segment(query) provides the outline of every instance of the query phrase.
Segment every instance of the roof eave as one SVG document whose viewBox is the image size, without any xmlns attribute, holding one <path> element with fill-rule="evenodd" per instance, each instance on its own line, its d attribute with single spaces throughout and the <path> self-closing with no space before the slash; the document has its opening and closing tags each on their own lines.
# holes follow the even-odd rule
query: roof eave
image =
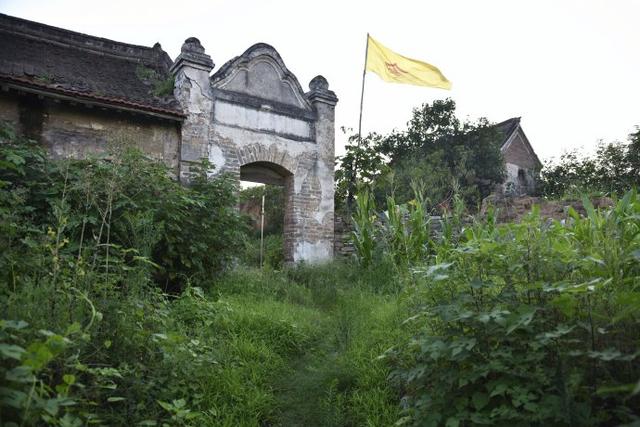
<svg viewBox="0 0 640 427">
<path fill-rule="evenodd" d="M 524 131 L 521 127 L 522 126 L 518 125 L 518 128 L 521 132 L 525 142 L 533 155 L 534 159 L 537 163 L 539 169 L 542 169 L 543 165 L 534 149 L 533 148 Z"/>
<path fill-rule="evenodd" d="M 3 89 L 11 89 L 62 101 L 82 104 L 89 107 L 96 107 L 144 115 L 166 120 L 181 122 L 187 117 L 182 112 L 168 109 L 164 109 L 114 98 L 108 98 L 95 95 L 76 92 L 57 88 L 53 88 L 10 76 L 0 76 L 0 84 Z"/>
<path fill-rule="evenodd" d="M 528 150 L 532 153 L 534 159 L 537 164 L 539 169 L 542 169 L 543 165 L 532 146 L 519 122 L 518 124 L 509 135 L 499 150 L 504 153 L 509 146 L 513 140 L 516 134 L 520 131 L 522 135 L 524 142 L 527 146 Z"/>
</svg>

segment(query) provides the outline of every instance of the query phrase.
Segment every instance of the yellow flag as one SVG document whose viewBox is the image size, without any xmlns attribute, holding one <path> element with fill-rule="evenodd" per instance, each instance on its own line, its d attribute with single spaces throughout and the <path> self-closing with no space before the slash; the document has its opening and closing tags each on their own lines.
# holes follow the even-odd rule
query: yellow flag
<svg viewBox="0 0 640 427">
<path fill-rule="evenodd" d="M 391 82 L 433 87 L 447 89 L 451 89 L 451 82 L 442 74 L 438 68 L 430 64 L 403 56 L 389 49 L 381 44 L 370 36 L 368 36 L 366 70 L 374 72 L 385 81 Z"/>
</svg>

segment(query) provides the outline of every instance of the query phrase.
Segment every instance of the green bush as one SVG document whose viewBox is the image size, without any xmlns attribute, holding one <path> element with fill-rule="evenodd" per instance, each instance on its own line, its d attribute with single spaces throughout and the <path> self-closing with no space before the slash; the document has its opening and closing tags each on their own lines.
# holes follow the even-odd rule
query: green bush
<svg viewBox="0 0 640 427">
<path fill-rule="evenodd" d="M 483 117 L 475 122 L 460 119 L 455 115 L 456 104 L 451 98 L 424 104 L 414 109 L 405 129 L 385 135 L 371 134 L 360 138 L 357 134 L 348 138 L 345 155 L 339 158 L 336 174 L 336 209 L 351 214 L 358 186 L 368 186 L 373 194 L 378 205 L 382 207 L 391 195 L 397 203 L 405 204 L 414 198 L 413 182 L 417 180 L 424 184 L 423 199 L 426 209 L 437 211 L 448 204 L 454 193 L 458 193 L 472 209 L 479 206 L 482 199 L 494 191 L 496 185 L 503 182 L 505 175 L 504 159 L 500 150 L 503 135 Z"/>
<path fill-rule="evenodd" d="M 284 264 L 284 248 L 283 235 L 279 234 L 264 235 L 263 260 L 263 266 L 273 269 L 281 269 Z M 261 245 L 260 238 L 247 237 L 244 243 L 245 245 L 244 250 L 240 258 L 245 265 L 252 267 L 260 267 L 260 247 Z"/>
<path fill-rule="evenodd" d="M 206 162 L 196 172 L 190 187 L 184 187 L 172 179 L 166 166 L 146 158 L 140 153 L 117 144 L 107 159 L 51 160 L 37 144 L 20 139 L 4 128 L 0 145 L 0 309 L 2 316 L 0 323 L 0 424 L 5 425 L 129 425 L 142 422 L 146 425 L 195 425 L 209 419 L 212 402 L 205 392 L 211 386 L 208 370 L 220 360 L 211 331 L 206 328 L 226 307 L 207 300 L 188 284 L 207 281 L 220 274 L 233 259 L 243 233 L 235 207 L 235 188 L 227 178 L 207 180 Z M 166 290 L 186 290 L 173 304 L 154 283 Z"/>
<path fill-rule="evenodd" d="M 49 227 L 55 234 L 55 251 L 108 273 L 116 273 L 137 263 L 147 263 L 157 283 L 167 290 L 179 290 L 189 281 L 197 281 L 217 275 L 234 259 L 241 247 L 243 229 L 236 211 L 235 186 L 230 178 L 207 179 L 210 164 L 204 163 L 196 168 L 190 187 L 183 186 L 171 178 L 169 169 L 161 163 L 147 159 L 141 152 L 126 147 L 127 141 L 114 142 L 109 159 L 49 160 L 41 148 L 28 141 L 18 140 L 5 129 L 2 137 L 7 139 L 0 147 L 0 186 L 3 190 L 0 202 L 1 228 L 0 247 L 4 249 L 0 261 L 0 273 L 9 284 L 22 280 L 19 275 L 32 273 L 47 254 L 40 251 Z"/>
<path fill-rule="evenodd" d="M 406 412 L 402 422 L 409 425 L 612 425 L 635 422 L 640 418 L 640 376 L 638 343 L 640 339 L 640 238 L 640 201 L 634 192 L 629 192 L 612 210 L 597 212 L 585 198 L 586 219 L 571 211 L 571 219 L 565 223 L 543 221 L 536 210 L 521 224 L 476 224 L 463 230 L 458 244 L 436 251 L 440 264 L 416 266 L 417 287 L 409 301 L 414 313 L 410 321 L 419 330 L 408 343 L 387 353 L 386 357 L 395 367 L 393 378 L 405 391 Z"/>
<path fill-rule="evenodd" d="M 541 174 L 541 189 L 543 194 L 549 197 L 559 197 L 574 196 L 581 193 L 602 193 L 621 196 L 632 188 L 638 188 L 640 184 L 640 128 L 636 127 L 635 132 L 631 133 L 626 142 L 619 142 L 599 143 L 594 155 L 585 155 L 576 150 L 567 152 L 561 155 L 557 161 L 547 163 Z"/>
</svg>

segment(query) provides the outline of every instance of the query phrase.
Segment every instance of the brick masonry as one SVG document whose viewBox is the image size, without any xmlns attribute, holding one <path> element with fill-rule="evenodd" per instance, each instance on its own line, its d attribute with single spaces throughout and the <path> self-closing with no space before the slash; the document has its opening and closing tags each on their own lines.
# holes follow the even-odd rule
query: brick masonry
<svg viewBox="0 0 640 427">
<path fill-rule="evenodd" d="M 319 76 L 311 81 L 309 91 L 305 93 L 295 77 L 286 67 L 275 49 L 265 44 L 254 45 L 241 55 L 225 64 L 212 77 L 213 62 L 196 39 L 190 38 L 183 45 L 181 54 L 172 67 L 176 80 L 175 94 L 187 116 L 183 125 L 181 175 L 187 180 L 189 163 L 204 156 L 216 166 L 215 173 L 230 173 L 243 179 L 263 183 L 282 185 L 285 189 L 284 247 L 286 260 L 290 262 L 320 262 L 333 258 L 334 225 L 333 218 L 335 134 L 334 111 L 337 99 L 324 78 Z"/>
</svg>

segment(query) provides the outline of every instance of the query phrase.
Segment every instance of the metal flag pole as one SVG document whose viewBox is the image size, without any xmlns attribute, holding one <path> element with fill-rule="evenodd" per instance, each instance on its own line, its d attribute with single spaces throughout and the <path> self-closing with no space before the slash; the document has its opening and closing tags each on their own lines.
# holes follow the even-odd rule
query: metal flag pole
<svg viewBox="0 0 640 427">
<path fill-rule="evenodd" d="M 261 211 L 261 232 L 260 253 L 260 268 L 264 267 L 263 266 L 263 262 L 264 242 L 264 225 L 265 203 L 265 199 L 264 188 L 263 190 L 262 200 Z"/>
<path fill-rule="evenodd" d="M 368 55 L 369 33 L 367 33 L 367 39 L 365 51 L 365 58 L 364 62 L 362 82 L 361 97 L 359 116 L 358 137 L 358 142 L 360 142 L 361 138 L 362 117 L 363 107 L 364 94 L 365 84 L 366 70 Z"/>
<path fill-rule="evenodd" d="M 361 146 L 361 135 L 362 121 L 363 105 L 367 62 L 368 56 L 369 34 L 367 32 L 367 38 L 365 51 L 365 55 L 362 80 L 361 97 L 359 116 L 358 133 L 358 138 L 357 142 L 359 150 Z M 352 161 L 352 170 L 353 174 L 349 186 L 347 198 L 347 208 L 350 212 L 352 207 L 354 196 L 354 191 L 356 175 L 357 163 L 357 158 L 354 157 Z"/>
</svg>

